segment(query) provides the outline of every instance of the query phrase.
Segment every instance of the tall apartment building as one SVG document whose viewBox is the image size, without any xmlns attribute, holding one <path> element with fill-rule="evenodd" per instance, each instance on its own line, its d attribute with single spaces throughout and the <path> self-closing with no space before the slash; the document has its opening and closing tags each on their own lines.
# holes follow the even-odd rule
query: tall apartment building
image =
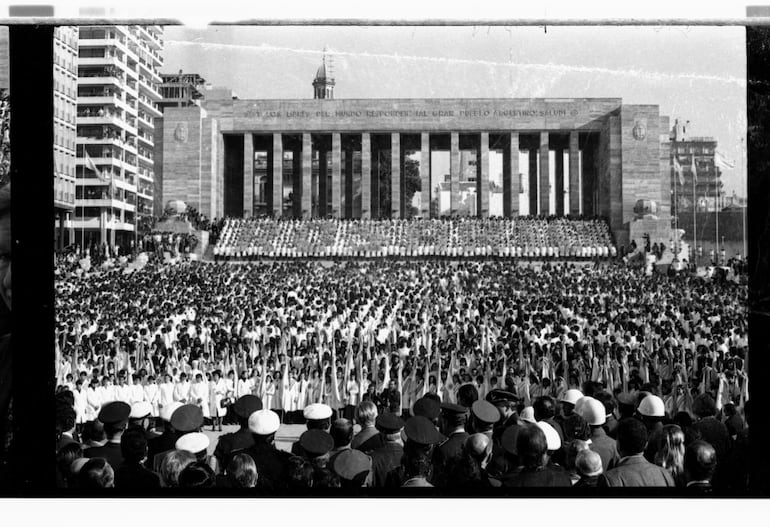
<svg viewBox="0 0 770 527">
<path fill-rule="evenodd" d="M 162 115 L 156 103 L 162 98 L 157 87 L 162 82 L 158 72 L 162 65 L 162 29 L 158 26 L 89 26 L 80 28 L 79 39 L 77 118 L 76 217 L 74 223 L 76 241 L 87 246 L 95 243 L 121 246 L 124 253 L 133 246 L 139 224 L 153 213 L 154 187 L 154 120 Z"/>
<path fill-rule="evenodd" d="M 76 183 L 76 128 L 78 77 L 78 28 L 71 26 L 61 26 L 54 29 L 53 45 L 54 109 L 54 205 L 56 216 L 55 234 L 56 246 L 60 249 L 67 245 L 75 242 L 72 215 L 75 207 Z"/>
</svg>

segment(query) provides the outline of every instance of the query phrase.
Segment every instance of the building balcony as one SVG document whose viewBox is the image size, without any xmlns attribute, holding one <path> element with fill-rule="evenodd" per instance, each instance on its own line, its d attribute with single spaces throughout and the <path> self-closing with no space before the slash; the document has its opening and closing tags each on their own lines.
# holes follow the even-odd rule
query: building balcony
<svg viewBox="0 0 770 527">
<path fill-rule="evenodd" d="M 127 65 L 116 56 L 107 55 L 102 57 L 78 57 L 77 62 L 78 66 L 113 66 L 123 71 L 127 70 Z"/>
<path fill-rule="evenodd" d="M 88 199 L 78 198 L 75 202 L 75 207 L 87 207 L 110 208 L 115 208 L 131 212 L 136 212 L 136 206 L 123 200 L 106 198 L 94 199 Z"/>
<path fill-rule="evenodd" d="M 151 80 L 146 77 L 142 78 L 140 75 L 139 91 L 146 95 L 155 102 L 160 101 L 163 97 L 157 89 L 155 84 Z"/>
<path fill-rule="evenodd" d="M 81 86 L 88 86 L 111 85 L 122 87 L 126 86 L 123 79 L 112 76 L 102 75 L 104 76 L 78 76 L 78 84 Z"/>
<path fill-rule="evenodd" d="M 97 217 L 95 218 L 88 218 L 84 220 L 80 218 L 72 220 L 72 225 L 75 230 L 82 229 L 101 229 L 101 219 Z M 134 232 L 134 224 L 122 222 L 118 220 L 114 220 L 111 222 L 107 222 L 106 228 L 122 231 Z"/>
<path fill-rule="evenodd" d="M 143 111 L 153 117 L 162 117 L 162 113 L 149 98 L 139 95 L 139 101 L 142 111 Z"/>
</svg>

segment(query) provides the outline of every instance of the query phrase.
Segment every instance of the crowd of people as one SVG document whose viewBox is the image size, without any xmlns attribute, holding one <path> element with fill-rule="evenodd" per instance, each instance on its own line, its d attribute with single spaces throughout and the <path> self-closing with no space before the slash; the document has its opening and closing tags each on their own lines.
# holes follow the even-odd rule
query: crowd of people
<svg viewBox="0 0 770 527">
<path fill-rule="evenodd" d="M 448 257 L 589 258 L 600 257 L 605 258 L 617 255 L 607 223 L 598 219 L 575 219 L 563 217 L 521 217 L 515 218 L 447 218 L 427 220 L 351 220 L 329 219 L 297 220 L 276 220 L 268 218 L 226 219 L 213 251 L 215 258 L 226 260 L 238 259 L 244 260 L 268 257 L 275 258 L 318 258 L 341 257 L 358 258 L 391 257 Z"/>
<path fill-rule="evenodd" d="M 435 486 L 450 489 L 533 486 L 665 486 L 740 493 L 747 486 L 748 370 L 746 287 L 730 282 L 708 282 L 691 275 L 646 275 L 616 262 L 511 264 L 504 261 L 384 260 L 268 262 L 239 265 L 187 262 L 167 266 L 155 261 L 130 274 L 109 270 L 83 274 L 60 272 L 56 285 L 59 470 L 62 486 L 134 488 L 171 487 L 250 486 L 267 493 L 326 488 Z M 307 429 L 288 453 L 275 447 L 275 435 L 282 423 L 306 423 Z M 203 427 L 219 430 L 230 421 L 240 427 L 211 445 Z M 424 222 L 444 229 L 445 222 Z"/>
</svg>

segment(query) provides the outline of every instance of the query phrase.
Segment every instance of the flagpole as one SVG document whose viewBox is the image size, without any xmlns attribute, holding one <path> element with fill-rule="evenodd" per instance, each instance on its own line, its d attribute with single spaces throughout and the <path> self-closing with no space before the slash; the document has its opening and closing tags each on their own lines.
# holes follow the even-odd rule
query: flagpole
<svg viewBox="0 0 770 527">
<path fill-rule="evenodd" d="M 695 254 L 696 247 L 697 243 L 697 230 L 696 203 L 696 197 L 695 180 L 696 178 L 695 155 L 693 152 L 692 157 L 692 165 L 691 163 L 692 171 L 693 200 L 692 204 L 693 216 L 693 254 Z"/>
<path fill-rule="evenodd" d="M 719 211 L 719 181 L 718 177 L 720 173 L 717 171 L 715 181 L 716 192 L 715 215 L 716 225 L 715 229 L 716 245 L 716 250 L 717 258 L 719 259 Z M 715 171 L 717 168 L 715 166 Z"/>
</svg>

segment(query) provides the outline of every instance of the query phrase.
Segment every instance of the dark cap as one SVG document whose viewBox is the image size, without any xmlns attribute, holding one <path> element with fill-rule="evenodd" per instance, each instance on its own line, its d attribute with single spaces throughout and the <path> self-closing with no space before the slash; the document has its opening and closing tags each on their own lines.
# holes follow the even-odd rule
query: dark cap
<svg viewBox="0 0 770 527">
<path fill-rule="evenodd" d="M 196 405 L 186 404 L 174 411 L 171 417 L 170 423 L 176 431 L 184 433 L 196 431 L 203 425 L 204 421 L 203 414 L 201 408 Z"/>
<path fill-rule="evenodd" d="M 263 405 L 262 401 L 258 396 L 252 395 L 244 395 L 235 401 L 233 408 L 234 413 L 239 417 L 243 419 L 248 419 L 252 413 L 263 409 Z"/>
<path fill-rule="evenodd" d="M 438 401 L 428 397 L 423 397 L 414 402 L 413 411 L 414 416 L 422 416 L 430 420 L 433 420 L 439 417 L 441 405 Z"/>
<path fill-rule="evenodd" d="M 508 391 L 500 389 L 494 389 L 487 394 L 485 398 L 488 402 L 494 405 L 505 402 L 510 402 L 517 403 L 519 400 L 518 396 Z"/>
<path fill-rule="evenodd" d="M 445 403 L 441 403 L 440 408 L 442 412 L 452 414 L 463 414 L 467 413 L 468 409 L 464 406 L 447 402 L 443 402 Z"/>
<path fill-rule="evenodd" d="M 636 406 L 636 397 L 628 392 L 622 392 L 617 394 L 617 400 L 619 404 L 627 406 Z"/>
<path fill-rule="evenodd" d="M 507 452 L 513 455 L 518 455 L 517 448 L 517 440 L 519 433 L 523 427 L 522 425 L 514 424 L 505 429 L 501 437 L 501 447 Z"/>
<path fill-rule="evenodd" d="M 405 425 L 404 430 L 408 440 L 421 445 L 432 445 L 440 442 L 441 436 L 433 423 L 427 418 L 423 416 L 415 416 L 407 421 Z"/>
<path fill-rule="evenodd" d="M 115 425 L 128 420 L 131 412 L 131 406 L 124 402 L 118 401 L 114 401 L 103 406 L 98 415 L 98 419 L 104 424 Z"/>
<path fill-rule="evenodd" d="M 375 423 L 377 429 L 384 433 L 395 433 L 401 430 L 404 426 L 404 421 L 398 416 L 390 412 L 385 412 L 377 416 Z"/>
<path fill-rule="evenodd" d="M 324 455 L 331 451 L 334 446 L 334 441 L 330 434 L 321 430 L 313 429 L 305 432 L 299 437 L 300 445 L 305 452 L 309 455 L 315 457 Z"/>
<path fill-rule="evenodd" d="M 496 407 L 487 401 L 477 400 L 473 404 L 471 409 L 472 413 L 477 420 L 488 424 L 496 424 L 500 419 L 500 414 Z"/>
<path fill-rule="evenodd" d="M 360 451 L 355 449 L 349 449 L 343 451 L 334 458 L 333 469 L 336 474 L 342 479 L 349 481 L 365 479 L 371 469 L 372 463 L 371 458 L 367 455 Z"/>
</svg>

